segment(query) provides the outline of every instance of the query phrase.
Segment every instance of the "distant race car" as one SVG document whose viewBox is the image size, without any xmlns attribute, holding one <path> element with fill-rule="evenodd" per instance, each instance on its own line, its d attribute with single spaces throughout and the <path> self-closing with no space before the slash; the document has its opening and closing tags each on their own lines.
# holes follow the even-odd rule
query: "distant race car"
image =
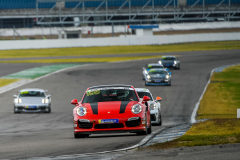
<svg viewBox="0 0 240 160">
<path fill-rule="evenodd" d="M 166 85 L 171 86 L 171 72 L 169 72 L 164 69 L 151 69 L 148 73 L 147 77 L 146 75 L 145 83 L 146 87 L 148 85 Z"/>
<path fill-rule="evenodd" d="M 137 92 L 139 97 L 142 98 L 145 96 L 148 96 L 150 98 L 149 102 L 150 106 L 151 122 L 152 124 L 156 124 L 161 126 L 162 125 L 161 112 L 161 106 L 160 101 L 163 99 L 160 97 L 156 97 L 156 100 L 154 100 L 152 95 L 150 91 L 148 89 L 142 88 L 135 88 L 135 89 Z"/>
<path fill-rule="evenodd" d="M 145 68 L 143 66 L 143 70 L 142 75 L 144 81 L 146 77 L 146 75 L 147 75 L 149 70 L 152 69 L 164 69 L 164 66 L 157 63 L 153 64 L 147 64 Z M 165 68 L 168 72 L 170 70 L 166 68 Z"/>
<path fill-rule="evenodd" d="M 26 89 L 23 89 L 19 91 L 18 95 L 14 95 L 14 113 L 29 112 L 41 112 L 50 113 L 51 111 L 51 95 L 47 95 L 46 93 L 47 91 L 42 89 L 30 88 Z"/>
<path fill-rule="evenodd" d="M 102 86 L 96 86 L 88 88 L 85 93 L 81 101 L 79 103 L 76 98 L 70 103 L 77 106 L 73 109 L 74 135 L 75 138 L 80 138 L 87 137 L 91 134 L 114 133 L 119 133 L 128 132 L 146 135 L 147 134 L 151 133 L 150 108 L 148 101 L 151 99 L 147 96 L 144 96 L 141 100 L 138 96 L 133 86 L 129 85 L 106 85 Z"/>
<path fill-rule="evenodd" d="M 180 60 L 178 59 L 174 56 L 162 56 L 162 57 L 158 62 L 159 64 L 165 66 L 163 67 L 171 68 L 180 69 Z"/>
</svg>

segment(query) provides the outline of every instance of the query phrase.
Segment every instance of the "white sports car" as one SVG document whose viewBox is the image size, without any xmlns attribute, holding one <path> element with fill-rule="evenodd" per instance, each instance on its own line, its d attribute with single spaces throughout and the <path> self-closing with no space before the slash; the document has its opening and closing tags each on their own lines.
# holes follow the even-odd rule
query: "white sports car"
<svg viewBox="0 0 240 160">
<path fill-rule="evenodd" d="M 47 90 L 38 89 L 34 88 L 27 88 L 29 89 L 25 89 L 19 90 L 19 91 L 18 95 L 14 95 L 14 113 L 29 112 L 41 112 L 50 113 L 51 111 L 51 95 L 46 95 Z"/>
<path fill-rule="evenodd" d="M 150 107 L 151 121 L 152 124 L 156 124 L 161 126 L 162 125 L 161 112 L 161 105 L 159 101 L 163 100 L 162 99 L 161 97 L 156 97 L 156 100 L 154 100 L 152 95 L 150 91 L 148 89 L 144 88 L 135 88 L 136 92 L 137 91 L 139 98 L 143 98 L 144 96 L 148 96 L 150 99 L 150 101 L 147 101 L 150 103 Z"/>
</svg>

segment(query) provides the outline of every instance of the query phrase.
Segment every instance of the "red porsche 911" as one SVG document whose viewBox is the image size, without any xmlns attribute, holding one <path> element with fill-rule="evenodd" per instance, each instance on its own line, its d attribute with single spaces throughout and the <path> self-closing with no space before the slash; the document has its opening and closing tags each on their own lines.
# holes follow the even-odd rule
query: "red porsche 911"
<svg viewBox="0 0 240 160">
<path fill-rule="evenodd" d="M 150 111 L 148 101 L 151 99 L 145 95 L 141 100 L 138 96 L 133 86 L 127 85 L 106 85 L 102 86 L 96 86 L 88 88 L 85 93 L 81 101 L 79 103 L 76 98 L 70 103 L 77 106 L 73 109 L 74 123 L 74 138 L 82 138 L 87 137 L 91 134 L 117 133 L 129 132 L 144 135 L 151 133 L 151 128 Z"/>
</svg>

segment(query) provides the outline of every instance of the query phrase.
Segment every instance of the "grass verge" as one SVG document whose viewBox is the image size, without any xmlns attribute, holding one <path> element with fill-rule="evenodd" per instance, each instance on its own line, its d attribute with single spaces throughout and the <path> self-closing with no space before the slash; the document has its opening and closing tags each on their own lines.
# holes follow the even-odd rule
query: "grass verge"
<svg viewBox="0 0 240 160">
<path fill-rule="evenodd" d="M 8 85 L 17 81 L 19 81 L 19 79 L 0 79 L 0 87 L 2 87 Z"/>
<path fill-rule="evenodd" d="M 210 145 L 232 143 L 240 143 L 240 119 L 237 119 L 237 109 L 240 105 L 240 65 L 230 67 L 218 73 L 214 73 L 211 78 L 211 82 L 208 86 L 207 90 L 204 95 L 200 103 L 197 119 L 211 119 L 206 121 L 197 123 L 193 125 L 191 129 L 186 132 L 183 136 L 177 139 L 170 142 L 155 144 L 148 147 L 150 148 L 159 149 L 163 149 L 175 147 L 188 146 L 195 146 Z"/>
<path fill-rule="evenodd" d="M 38 57 L 42 57 L 65 56 L 70 56 L 93 55 L 99 55 L 114 54 L 147 53 L 156 53 L 171 52 L 190 51 L 194 51 L 215 50 L 238 49 L 240 49 L 240 41 L 221 41 L 219 42 L 204 42 L 186 43 L 178 44 L 162 45 L 158 45 L 136 46 L 118 46 L 96 47 L 92 47 L 70 48 L 65 48 L 43 49 L 39 49 L 17 50 L 6 50 L 0 51 L 0 58 L 15 58 Z"/>
<path fill-rule="evenodd" d="M 75 63 L 84 62 L 88 63 L 93 62 L 113 62 L 120 61 L 135 60 L 146 59 L 155 58 L 159 58 L 163 57 L 158 55 L 156 56 L 143 56 L 125 57 L 113 57 L 95 58 L 83 58 L 65 59 L 48 59 L 30 60 L 23 60 L 5 61 L 0 61 L 0 63 Z"/>
</svg>

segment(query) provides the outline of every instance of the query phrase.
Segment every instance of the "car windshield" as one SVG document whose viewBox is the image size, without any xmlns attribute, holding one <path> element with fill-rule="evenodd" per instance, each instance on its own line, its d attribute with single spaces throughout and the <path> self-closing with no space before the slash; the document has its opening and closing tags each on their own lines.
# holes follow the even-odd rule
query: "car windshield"
<svg viewBox="0 0 240 160">
<path fill-rule="evenodd" d="M 174 57 L 162 57 L 162 60 L 176 60 L 176 58 Z"/>
<path fill-rule="evenodd" d="M 19 95 L 19 97 L 45 97 L 45 93 L 40 91 L 21 91 Z"/>
<path fill-rule="evenodd" d="M 91 89 L 87 91 L 83 99 L 83 103 L 104 102 L 111 101 L 138 101 L 138 100 L 137 96 L 135 92 L 132 88 L 126 88 L 126 89 L 122 87 L 117 87 L 119 88 L 113 88 L 109 89 L 107 88 L 103 88 Z"/>
<path fill-rule="evenodd" d="M 143 98 L 144 96 L 148 96 L 152 102 L 153 100 L 151 94 L 147 92 L 137 92 L 139 97 L 139 98 Z"/>
<path fill-rule="evenodd" d="M 158 68 L 163 68 L 163 66 L 159 65 L 147 65 L 147 69 Z"/>
<path fill-rule="evenodd" d="M 167 72 L 163 70 L 150 70 L 149 73 L 149 75 L 161 74 L 162 75 L 167 75 Z"/>
</svg>

